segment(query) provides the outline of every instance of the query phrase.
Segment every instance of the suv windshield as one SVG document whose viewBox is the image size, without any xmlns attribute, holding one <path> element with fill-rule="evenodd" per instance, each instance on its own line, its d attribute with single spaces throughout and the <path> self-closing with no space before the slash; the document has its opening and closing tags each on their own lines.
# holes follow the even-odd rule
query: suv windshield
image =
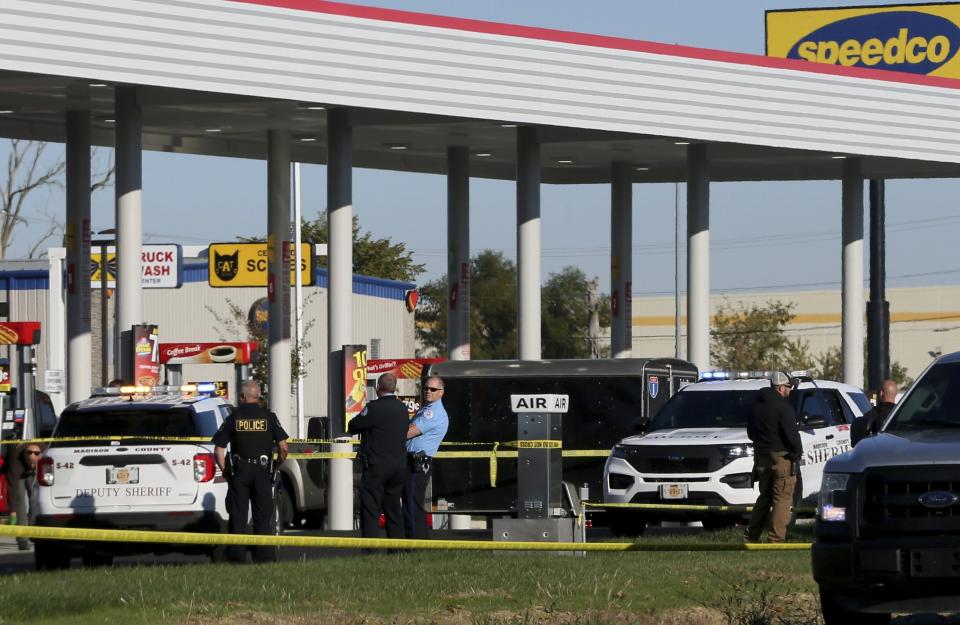
<svg viewBox="0 0 960 625">
<path fill-rule="evenodd" d="M 935 365 L 915 384 L 894 414 L 892 419 L 883 431 L 913 430 L 932 428 L 960 428 L 960 363 L 944 363 Z"/>
<path fill-rule="evenodd" d="M 701 392 L 697 391 L 679 392 L 666 403 L 647 428 L 648 431 L 672 428 L 702 428 L 745 427 L 758 391 L 757 389 Z"/>
<path fill-rule="evenodd" d="M 182 409 L 152 410 L 148 409 L 130 410 L 66 411 L 62 414 L 54 433 L 54 437 L 127 436 L 155 437 L 160 436 L 183 437 L 212 436 L 213 432 L 207 427 L 198 428 L 191 410 Z M 200 424 L 205 424 L 207 420 L 203 419 Z"/>
</svg>

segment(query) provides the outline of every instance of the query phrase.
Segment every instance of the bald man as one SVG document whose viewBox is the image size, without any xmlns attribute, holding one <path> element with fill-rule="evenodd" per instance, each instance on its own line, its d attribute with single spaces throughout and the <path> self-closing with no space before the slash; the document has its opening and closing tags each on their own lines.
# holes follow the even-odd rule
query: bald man
<svg viewBox="0 0 960 625">
<path fill-rule="evenodd" d="M 889 379 L 884 381 L 881 387 L 877 405 L 862 417 L 856 419 L 851 428 L 851 446 L 855 445 L 863 438 L 877 434 L 896 404 L 896 397 L 899 391 L 897 383 Z"/>
</svg>

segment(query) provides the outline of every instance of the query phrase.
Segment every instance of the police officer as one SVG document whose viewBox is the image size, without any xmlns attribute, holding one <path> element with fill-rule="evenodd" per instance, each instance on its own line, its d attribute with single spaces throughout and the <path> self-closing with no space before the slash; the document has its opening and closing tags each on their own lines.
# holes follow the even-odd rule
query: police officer
<svg viewBox="0 0 960 625">
<path fill-rule="evenodd" d="M 896 397 L 899 391 L 897 383 L 892 378 L 883 382 L 880 392 L 877 405 L 861 417 L 856 419 L 851 427 L 851 446 L 855 446 L 859 441 L 866 437 L 876 435 L 890 413 L 896 405 Z"/>
<path fill-rule="evenodd" d="M 255 534 L 268 535 L 272 532 L 269 525 L 273 504 L 272 482 L 271 475 L 274 447 L 278 447 L 278 463 L 282 463 L 286 458 L 288 450 L 286 441 L 288 437 L 275 415 L 259 406 L 260 387 L 257 381 L 251 379 L 242 382 L 239 408 L 225 420 L 213 438 L 217 466 L 228 479 L 228 490 L 227 503 L 230 533 L 248 533 L 248 515 L 252 504 L 253 528 Z M 257 547 L 253 559 L 258 562 L 276 561 L 276 549 L 269 547 Z M 231 546 L 228 550 L 228 558 L 235 561 L 246 562 L 246 549 L 239 546 Z M 226 447 L 230 444 L 230 465 L 228 470 L 226 462 Z"/>
<path fill-rule="evenodd" d="M 348 432 L 361 435 L 361 445 L 358 455 L 363 469 L 360 488 L 361 524 L 362 537 L 379 538 L 379 517 L 382 510 L 386 520 L 387 538 L 404 538 L 404 533 L 400 500 L 404 483 L 406 454 L 405 450 L 406 436 L 410 422 L 405 404 L 396 398 L 397 378 L 393 373 L 386 373 L 379 377 L 376 390 L 378 398 L 370 403 L 349 423 Z"/>
<path fill-rule="evenodd" d="M 407 538 L 422 539 L 429 538 L 429 528 L 426 523 L 425 493 L 432 473 L 432 459 L 436 454 L 448 428 L 448 417 L 443 405 L 444 382 L 440 377 L 432 376 L 426 380 L 424 388 L 424 403 L 409 425 L 407 433 L 407 475 L 404 487 L 404 519 Z"/>
<path fill-rule="evenodd" d="M 796 485 L 797 460 L 802 456 L 802 446 L 795 414 L 787 399 L 791 391 L 791 381 L 784 372 L 775 372 L 770 376 L 771 386 L 760 390 L 747 422 L 747 433 L 754 446 L 754 477 L 759 483 L 759 495 L 753 510 L 749 524 L 744 534 L 744 539 L 749 542 L 758 542 L 762 533 L 769 523 L 770 527 L 767 542 L 776 543 L 785 541 L 787 526 L 790 520 L 794 489 Z"/>
</svg>

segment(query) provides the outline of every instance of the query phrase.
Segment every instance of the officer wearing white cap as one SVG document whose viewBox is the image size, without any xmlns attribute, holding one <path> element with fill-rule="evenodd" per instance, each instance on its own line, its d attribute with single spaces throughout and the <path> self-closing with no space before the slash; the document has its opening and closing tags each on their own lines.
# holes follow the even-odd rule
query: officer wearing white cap
<svg viewBox="0 0 960 625">
<path fill-rule="evenodd" d="M 743 539 L 749 542 L 758 542 L 763 531 L 769 526 L 768 543 L 784 542 L 790 518 L 794 491 L 796 484 L 797 461 L 802 454 L 802 446 L 795 414 L 788 400 L 792 387 L 791 380 L 785 373 L 777 371 L 770 375 L 770 387 L 761 389 L 753 406 L 747 425 L 747 433 L 754 446 L 754 478 L 759 484 L 759 495 Z"/>
</svg>

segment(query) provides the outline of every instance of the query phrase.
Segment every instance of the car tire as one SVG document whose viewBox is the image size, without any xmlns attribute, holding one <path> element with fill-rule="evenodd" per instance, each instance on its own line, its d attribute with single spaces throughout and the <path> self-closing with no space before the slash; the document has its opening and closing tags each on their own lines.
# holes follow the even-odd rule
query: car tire
<svg viewBox="0 0 960 625">
<path fill-rule="evenodd" d="M 112 554 L 107 554 L 91 552 L 92 553 L 84 553 L 81 557 L 83 566 L 93 568 L 108 567 L 113 565 L 114 557 Z"/>
<path fill-rule="evenodd" d="M 36 569 L 40 571 L 59 570 L 68 568 L 70 563 L 70 557 L 69 552 L 63 550 L 63 545 L 42 540 L 34 540 L 34 556 Z"/>
<path fill-rule="evenodd" d="M 281 535 L 285 530 L 293 525 L 295 513 L 293 503 L 285 485 L 277 489 L 274 495 L 274 507 L 271 519 L 271 532 L 275 535 Z"/>
<path fill-rule="evenodd" d="M 891 618 L 891 614 L 859 612 L 842 607 L 836 595 L 821 585 L 820 590 L 820 603 L 825 625 L 847 625 L 855 623 L 859 625 L 889 625 Z"/>
<path fill-rule="evenodd" d="M 612 534 L 619 537 L 627 537 L 640 536 L 644 534 L 647 526 L 647 521 L 630 514 L 622 512 L 610 512 L 608 520 L 608 526 Z"/>
</svg>

